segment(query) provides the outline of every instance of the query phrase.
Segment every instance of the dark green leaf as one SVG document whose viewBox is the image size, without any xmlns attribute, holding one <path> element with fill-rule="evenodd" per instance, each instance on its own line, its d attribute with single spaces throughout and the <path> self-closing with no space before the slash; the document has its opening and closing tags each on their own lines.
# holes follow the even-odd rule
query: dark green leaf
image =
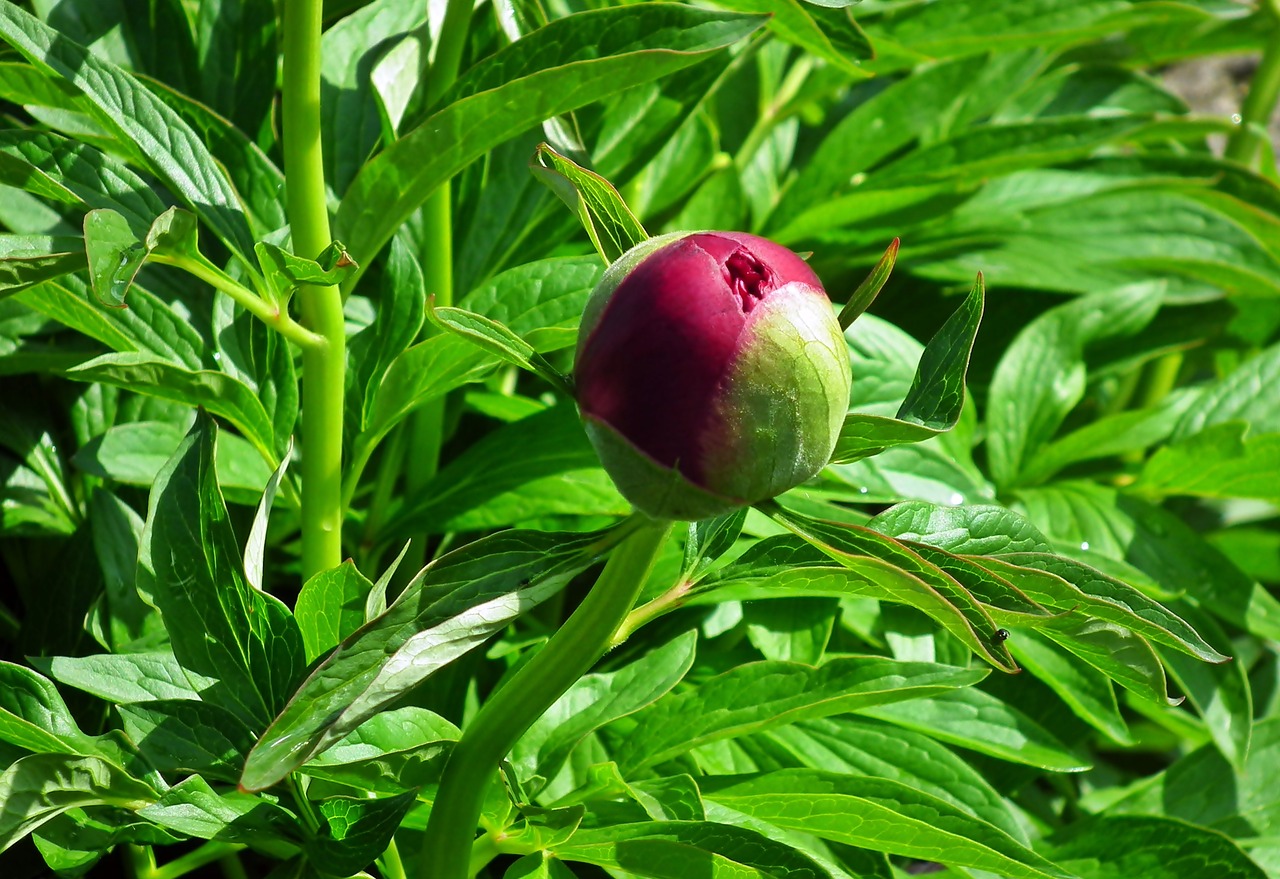
<svg viewBox="0 0 1280 879">
<path fill-rule="evenodd" d="M 297 256 L 266 240 L 255 245 L 255 252 L 265 277 L 281 307 L 285 307 L 298 286 L 309 284 L 328 286 L 338 285 L 355 273 L 359 268 L 347 253 L 341 242 L 334 241 L 314 259 Z"/>
<path fill-rule="evenodd" d="M 277 599 L 253 589 L 244 579 L 241 557 L 216 478 L 213 464 L 217 430 L 208 416 L 200 414 L 192 430 L 159 475 L 152 492 L 139 560 L 150 594 L 161 613 L 182 667 L 220 682 L 202 693 L 202 699 L 234 712 L 253 729 L 260 729 L 275 715 L 293 689 L 304 664 L 302 640 L 291 614 Z"/>
<path fill-rule="evenodd" d="M 968 763 L 946 747 L 926 736 L 880 722 L 855 717 L 834 717 L 802 722 L 770 731 L 766 736 L 806 767 L 851 775 L 886 778 L 947 801 L 1002 831 L 1016 841 L 1026 845 L 1026 834 L 1002 796 Z"/>
<path fill-rule="evenodd" d="M 1014 484 L 1037 453 L 1050 441 L 1067 415 L 1083 396 L 1085 385 L 1084 347 L 1091 342 L 1136 334 L 1153 318 L 1162 300 L 1159 292 L 1136 289 L 1090 296 L 1056 307 L 1032 322 L 1019 334 L 1002 357 L 992 381 L 988 418 L 988 456 L 992 474 L 1001 485 Z"/>
<path fill-rule="evenodd" d="M 144 353 L 104 354 L 70 371 L 70 377 L 84 381 L 101 381 L 132 391 L 194 406 L 201 406 L 212 413 L 223 417 L 233 424 L 268 462 L 276 461 L 274 429 L 258 395 L 243 383 L 224 373 L 209 370 L 191 371 Z"/>
<path fill-rule="evenodd" d="M 380 536 L 394 543 L 423 531 L 474 530 L 507 525 L 541 515 L 572 514 L 626 515 L 630 508 L 601 469 L 572 406 L 558 405 L 503 427 L 486 436 L 445 466 L 419 495 L 391 514 Z M 517 457 L 510 453 L 515 447 L 521 450 Z"/>
<path fill-rule="evenodd" d="M 369 866 L 387 847 L 406 812 L 414 805 L 416 793 L 411 791 L 397 796 L 378 799 L 350 797 L 331 797 L 321 802 L 317 808 L 323 822 L 319 834 L 307 843 L 308 858 L 323 872 L 330 875 L 347 876 L 360 871 Z"/>
<path fill-rule="evenodd" d="M 232 713 L 209 703 L 187 699 L 136 703 L 120 705 L 117 709 L 124 730 L 150 765 L 160 772 L 197 773 L 207 778 L 230 782 L 237 781 L 241 762 L 254 743 L 253 732 Z"/>
<path fill-rule="evenodd" d="M 775 520 L 841 564 L 858 569 L 868 557 L 880 560 L 921 583 L 923 588 L 914 590 L 917 596 L 915 603 L 909 590 L 906 598 L 939 621 L 980 657 L 1003 671 L 1016 672 L 1012 658 L 996 635 L 997 627 L 989 614 L 961 583 L 898 541 L 866 528 L 805 517 L 788 512 L 771 512 Z M 944 612 L 938 613 L 939 602 Z"/>
</svg>

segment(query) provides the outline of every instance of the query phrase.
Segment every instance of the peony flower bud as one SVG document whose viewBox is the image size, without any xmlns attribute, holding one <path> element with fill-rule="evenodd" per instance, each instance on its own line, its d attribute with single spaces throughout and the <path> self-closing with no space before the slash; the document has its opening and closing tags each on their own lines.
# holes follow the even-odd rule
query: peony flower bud
<svg viewBox="0 0 1280 879">
<path fill-rule="evenodd" d="M 770 241 L 744 233 L 706 232 L 661 236 L 638 245 L 611 266 L 591 295 L 580 329 L 575 369 L 578 404 L 592 443 L 619 490 L 635 507 L 656 518 L 697 520 L 770 498 L 812 477 L 830 460 L 847 408 L 851 382 L 849 355 L 833 309 L 816 275 L 796 254 Z"/>
</svg>

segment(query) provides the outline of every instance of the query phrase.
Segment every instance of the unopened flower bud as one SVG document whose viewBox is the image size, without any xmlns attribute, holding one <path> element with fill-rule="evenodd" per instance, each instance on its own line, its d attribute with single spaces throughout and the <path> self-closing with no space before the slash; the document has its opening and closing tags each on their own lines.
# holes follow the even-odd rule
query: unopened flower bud
<svg viewBox="0 0 1280 879">
<path fill-rule="evenodd" d="M 744 233 L 706 232 L 663 236 L 638 245 L 611 266 L 591 296 L 580 329 L 575 374 L 579 406 L 592 443 L 619 490 L 635 507 L 657 518 L 698 520 L 774 496 L 814 476 L 829 461 L 847 409 L 851 380 L 849 355 L 833 309 L 816 275 L 795 253 L 770 241 Z"/>
</svg>

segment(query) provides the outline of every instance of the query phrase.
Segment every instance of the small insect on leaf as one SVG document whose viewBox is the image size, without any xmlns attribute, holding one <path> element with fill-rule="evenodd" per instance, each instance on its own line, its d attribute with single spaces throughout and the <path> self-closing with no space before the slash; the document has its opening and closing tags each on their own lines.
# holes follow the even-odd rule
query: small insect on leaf
<svg viewBox="0 0 1280 879">
<path fill-rule="evenodd" d="M 1004 642 L 1010 637 L 1010 633 L 1004 629 L 998 629 L 995 633 L 995 638 L 997 642 Z"/>
</svg>

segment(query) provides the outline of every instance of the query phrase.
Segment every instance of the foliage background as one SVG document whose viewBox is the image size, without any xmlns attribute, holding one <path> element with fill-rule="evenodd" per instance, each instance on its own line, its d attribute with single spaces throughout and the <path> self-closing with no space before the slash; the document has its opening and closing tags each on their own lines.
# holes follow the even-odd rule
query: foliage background
<svg viewBox="0 0 1280 879">
<path fill-rule="evenodd" d="M 479 703 L 559 625 L 598 569 L 588 536 L 628 513 L 591 454 L 566 395 L 488 351 L 423 324 L 428 294 L 503 323 L 566 372 L 582 304 L 604 264 L 637 233 L 610 183 L 647 231 L 737 227 L 809 252 L 834 301 L 845 301 L 894 237 L 903 243 L 887 289 L 850 332 L 854 413 L 929 422 L 906 406 L 923 349 L 982 271 L 989 296 L 971 359 L 957 324 L 929 348 L 952 353 L 928 397 L 955 427 L 935 437 L 849 460 L 781 499 L 788 513 L 871 527 L 825 538 L 854 562 L 834 561 L 759 511 L 674 535 L 647 586 L 628 639 L 523 738 L 484 815 L 490 876 L 899 876 L 940 865 L 959 876 L 1247 877 L 1280 876 L 1280 722 L 1277 718 L 1280 556 L 1280 188 L 1264 126 L 1276 93 L 1232 119 L 1192 114 L 1157 78 L 1165 64 L 1261 52 L 1260 85 L 1280 66 L 1280 16 L 1273 5 L 1213 0 L 867 0 L 855 5 L 729 0 L 707 7 L 547 2 L 479 6 L 462 40 L 440 43 L 441 13 L 416 0 L 325 3 L 322 140 L 334 230 L 360 268 L 289 264 L 279 127 L 279 24 L 271 3 L 37 0 L 1 8 L 0 138 L 0 557 L 3 561 L 0 822 L 6 862 L 75 873 L 122 868 L 156 879 L 213 863 L 347 874 L 412 865 L 440 764 Z M 257 505 L 298 427 L 298 349 L 249 315 L 223 279 L 278 304 L 307 271 L 344 283 L 349 352 L 345 404 L 345 565 L 300 585 L 298 476 L 282 474 L 268 527 Z M 426 585 L 405 626 L 446 622 L 472 652 L 417 644 L 441 668 L 418 689 L 395 680 L 359 705 L 358 732 L 331 722 L 345 691 L 330 683 L 292 703 L 291 734 L 341 743 L 303 768 L 310 785 L 237 793 L 246 758 L 316 661 L 381 610 L 423 560 L 451 558 Z M 474 608 L 533 585 L 538 608 L 476 625 Z M 442 84 L 437 43 L 461 50 L 460 78 Z M 191 228 L 152 225 L 173 204 L 200 218 Z M 213 270 L 193 281 L 194 241 Z M 1023 673 L 991 671 L 1006 648 Z M 401 574 L 379 580 L 409 538 Z M 544 142 L 600 178 L 557 162 Z M 409 649 L 381 633 L 376 650 Z"/>
</svg>

